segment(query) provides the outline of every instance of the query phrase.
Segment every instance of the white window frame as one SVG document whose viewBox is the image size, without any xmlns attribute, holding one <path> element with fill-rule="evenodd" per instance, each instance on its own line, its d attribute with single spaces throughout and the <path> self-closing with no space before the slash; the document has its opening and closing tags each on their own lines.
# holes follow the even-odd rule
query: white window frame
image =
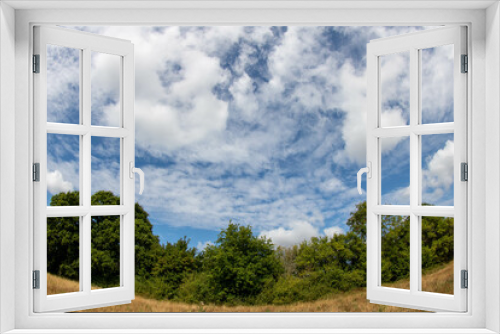
<svg viewBox="0 0 500 334">
<path fill-rule="evenodd" d="M 464 312 L 467 308 L 466 301 L 468 290 L 461 288 L 460 272 L 467 269 L 466 229 L 467 225 L 467 186 L 469 182 L 461 181 L 461 163 L 467 163 L 467 131 L 466 127 L 467 103 L 467 73 L 461 73 L 461 55 L 467 54 L 466 28 L 462 26 L 450 26 L 374 40 L 367 45 L 367 75 L 368 79 L 367 96 L 367 164 L 371 167 L 370 176 L 367 180 L 367 298 L 374 303 L 400 306 L 419 309 Z M 454 217 L 454 285 L 453 294 L 433 293 L 422 291 L 422 278 L 421 220 L 422 216 L 447 217 Z M 449 84 L 453 86 L 453 107 L 454 121 L 445 123 L 422 124 L 421 97 L 423 83 L 421 76 L 421 50 L 452 44 L 454 57 L 452 77 Z M 454 134 L 454 204 L 450 206 L 422 206 L 422 147 L 421 136 L 430 134 Z M 410 221 L 410 257 L 409 270 L 410 286 L 408 290 L 385 287 L 381 284 L 382 270 L 382 230 L 381 219 L 383 215 L 399 215 L 408 216 Z M 409 66 L 408 70 L 410 85 L 409 100 L 409 124 L 405 126 L 382 127 L 381 122 L 382 108 L 381 57 L 400 52 L 409 52 Z M 382 203 L 381 171 L 382 149 L 381 139 L 390 137 L 409 138 L 409 205 L 390 205 Z"/>
<path fill-rule="evenodd" d="M 34 54 L 39 55 L 39 73 L 33 74 L 34 94 L 34 148 L 34 162 L 39 163 L 39 181 L 33 184 L 34 202 L 34 269 L 39 271 L 39 289 L 34 289 L 34 312 L 70 311 L 128 303 L 135 297 L 135 243 L 134 232 L 135 194 L 134 179 L 130 177 L 135 161 L 134 74 L 134 46 L 130 41 L 62 28 L 49 26 L 34 26 Z M 80 83 L 79 124 L 71 124 L 47 122 L 47 45 L 57 45 L 78 50 L 80 54 Z M 79 291 L 70 293 L 47 295 L 47 221 L 48 217 L 80 217 L 79 230 Z M 80 144 L 79 151 L 80 206 L 47 207 L 47 134 L 78 135 Z M 91 224 L 92 216 L 114 216 L 120 216 L 120 283 L 118 287 L 92 290 L 91 257 Z M 120 122 L 118 127 L 91 125 L 91 52 L 99 52 L 119 57 L 120 70 L 119 83 L 120 90 L 119 117 Z M 91 205 L 91 141 L 94 137 L 119 139 L 120 173 L 119 177 L 120 205 Z"/>
<path fill-rule="evenodd" d="M 0 123 L 1 153 L 0 178 L 12 188 L 0 190 L 1 233 L 0 264 L 1 268 L 0 291 L 2 300 L 0 304 L 1 330 L 17 329 L 12 333 L 36 333 L 38 329 L 49 329 L 53 332 L 76 333 L 76 329 L 88 329 L 87 333 L 101 333 L 108 329 L 126 333 L 142 332 L 146 329 L 166 329 L 161 332 L 172 332 L 181 328 L 201 332 L 205 329 L 214 332 L 238 332 L 234 329 L 253 328 L 257 332 L 339 332 L 348 328 L 350 333 L 403 332 L 440 332 L 488 333 L 500 331 L 499 262 L 500 178 L 498 167 L 500 160 L 499 111 L 500 101 L 497 93 L 500 89 L 500 13 L 497 2 L 453 1 L 433 2 L 397 1 L 398 9 L 387 9 L 396 4 L 382 1 L 364 2 L 273 2 L 253 4 L 222 4 L 216 1 L 183 5 L 175 1 L 158 4 L 130 2 L 136 7 L 161 6 L 170 8 L 142 10 L 130 9 L 106 10 L 88 9 L 40 10 L 52 6 L 72 6 L 66 3 L 44 1 L 30 2 L 9 1 L 1 4 L 0 41 L 2 48 L 0 63 L 2 74 L 0 90 L 1 98 Z M 470 75 L 468 81 L 469 132 L 470 176 L 474 181 L 469 184 L 469 221 L 468 266 L 469 270 L 468 313 L 402 314 L 361 314 L 357 313 L 319 314 L 306 313 L 280 314 L 33 314 L 31 279 L 32 260 L 28 261 L 32 242 L 33 203 L 27 199 L 32 198 L 32 185 L 29 180 L 32 151 L 32 83 L 29 71 L 32 40 L 31 31 L 34 24 L 49 24 L 86 25 L 95 24 L 154 25 L 409 25 L 464 24 L 468 26 L 469 36 Z M 73 6 L 83 8 L 117 6 L 112 2 L 77 1 Z M 8 67 L 13 65 L 13 30 L 15 30 L 15 76 Z M 13 203 L 9 198 L 15 189 L 15 213 L 4 210 Z M 8 5 L 36 9 L 14 11 Z M 8 182 L 15 168 L 15 182 Z M 15 217 L 15 227 L 6 220 Z M 6 129 L 9 125 L 15 128 L 15 133 Z M 15 119 L 10 115 L 15 106 Z M 9 86 L 15 79 L 15 87 Z M 15 24 L 11 18 L 15 13 Z"/>
</svg>

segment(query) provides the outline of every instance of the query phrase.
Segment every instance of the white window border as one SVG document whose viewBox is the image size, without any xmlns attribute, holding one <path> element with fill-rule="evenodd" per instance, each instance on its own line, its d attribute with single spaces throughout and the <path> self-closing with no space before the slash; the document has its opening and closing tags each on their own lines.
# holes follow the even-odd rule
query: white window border
<svg viewBox="0 0 500 334">
<path fill-rule="evenodd" d="M 15 12 L 15 78 L 5 78 L 3 70 L 13 63 L 4 56 L 5 33 L 3 15 L 12 12 L 5 3 L 1 4 L 2 14 L 0 21 L 2 25 L 0 64 L 2 72 L 0 91 L 2 101 L 0 118 L 8 122 L 2 124 L 0 130 L 7 124 L 15 125 L 15 151 L 0 132 L 2 156 L 15 156 L 15 247 L 5 240 L 14 233 L 2 213 L 0 263 L 2 271 L 0 315 L 1 331 L 17 328 L 16 333 L 37 332 L 20 329 L 64 329 L 65 334 L 74 329 L 135 329 L 141 321 L 147 321 L 149 329 L 171 328 L 170 332 L 183 328 L 198 331 L 208 329 L 227 332 L 235 328 L 252 328 L 259 332 L 267 329 L 276 332 L 284 328 L 307 329 L 317 332 L 340 332 L 334 329 L 358 328 L 360 333 L 377 332 L 377 328 L 393 329 L 399 333 L 406 332 L 403 328 L 421 328 L 424 333 L 436 328 L 450 329 L 436 332 L 457 332 L 460 327 L 466 332 L 488 333 L 487 327 L 496 332 L 500 331 L 499 308 L 499 222 L 500 177 L 498 170 L 500 137 L 499 132 L 499 67 L 500 23 L 497 1 L 488 9 L 414 9 L 410 10 L 360 9 L 297 9 L 298 2 L 290 2 L 289 9 L 195 9 L 117 10 L 20 10 Z M 447 313 L 427 314 L 362 314 L 358 313 L 316 314 L 306 313 L 280 314 L 33 314 L 30 274 L 33 262 L 28 261 L 32 239 L 32 205 L 31 201 L 32 185 L 29 179 L 32 153 L 31 85 L 30 64 L 32 25 L 37 24 L 127 24 L 146 25 L 150 24 L 191 25 L 269 25 L 355 25 L 360 23 L 374 25 L 399 25 L 464 24 L 469 26 L 470 64 L 468 104 L 470 112 L 468 121 L 470 162 L 469 213 L 469 254 L 470 286 L 468 292 L 469 312 L 462 314 Z M 15 122 L 5 114 L 13 102 L 11 98 L 3 99 L 14 89 L 5 84 L 15 80 Z M 449 2 L 445 5 L 438 1 L 427 5 L 450 7 L 455 3 L 471 6 L 485 6 L 493 2 Z M 12 170 L 12 165 L 2 158 L 0 168 L 1 181 L 7 179 L 6 171 Z M 0 207 L 3 212 L 9 202 L 2 188 Z M 387 2 L 370 2 L 370 8 L 381 7 Z M 7 291 L 13 288 L 7 284 L 15 281 L 15 296 Z M 6 317 L 12 315 L 11 306 L 15 305 L 14 323 Z M 38 1 L 38 7 L 50 2 Z M 366 6 L 366 2 L 359 2 L 356 6 Z M 257 7 L 267 7 L 261 3 Z"/>
</svg>

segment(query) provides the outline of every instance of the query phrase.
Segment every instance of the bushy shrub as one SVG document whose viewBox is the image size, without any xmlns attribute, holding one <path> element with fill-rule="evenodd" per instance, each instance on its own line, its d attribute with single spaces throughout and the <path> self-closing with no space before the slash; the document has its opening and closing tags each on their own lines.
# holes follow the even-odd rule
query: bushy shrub
<svg viewBox="0 0 500 334">
<path fill-rule="evenodd" d="M 194 273 L 188 276 L 180 287 L 177 295 L 177 299 L 184 302 L 191 303 L 204 303 L 215 302 L 213 297 L 215 293 L 214 286 L 210 284 L 207 273 L 205 272 L 200 272 L 198 273 Z"/>
<path fill-rule="evenodd" d="M 311 288 L 311 283 L 306 279 L 299 278 L 295 276 L 282 276 L 276 282 L 272 281 L 267 282 L 266 286 L 263 290 L 257 297 L 255 301 L 256 304 L 264 304 L 283 305 L 303 301 L 313 300 L 318 297 Z"/>
<path fill-rule="evenodd" d="M 274 247 L 270 239 L 256 237 L 249 226 L 241 226 L 230 222 L 227 228 L 221 231 L 215 245 L 208 245 L 203 254 L 203 270 L 207 275 L 208 282 L 215 289 L 210 301 L 217 302 L 227 302 L 232 303 L 236 301 L 244 302 L 252 299 L 261 292 L 266 282 L 270 279 L 276 279 L 284 270 L 274 252 Z"/>
</svg>

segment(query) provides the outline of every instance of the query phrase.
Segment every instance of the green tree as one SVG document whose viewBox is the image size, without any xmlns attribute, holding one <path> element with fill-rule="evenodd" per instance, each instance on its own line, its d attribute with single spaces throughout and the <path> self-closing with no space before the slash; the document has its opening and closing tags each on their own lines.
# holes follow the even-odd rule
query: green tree
<svg viewBox="0 0 500 334">
<path fill-rule="evenodd" d="M 350 232 L 354 233 L 358 236 L 366 243 L 366 239 L 367 213 L 367 209 L 366 200 L 356 205 L 356 211 L 350 213 L 350 216 L 345 224 L 350 227 Z"/>
<path fill-rule="evenodd" d="M 204 252 L 203 266 L 208 282 L 213 288 L 214 293 L 212 297 L 214 302 L 222 302 L 247 301 L 258 295 L 268 280 L 276 280 L 283 269 L 281 264 L 274 252 L 274 247 L 269 238 L 253 236 L 251 226 L 241 226 L 230 222 L 227 228 L 221 231 L 215 245 L 208 245 Z"/>
<path fill-rule="evenodd" d="M 57 218 L 47 218 L 47 268 L 48 272 L 75 280 L 79 279 L 79 243 L 80 217 L 69 217 L 61 218 Z M 50 206 L 79 206 L 79 191 L 62 193 L 52 196 Z"/>
<path fill-rule="evenodd" d="M 186 277 L 197 270 L 200 265 L 196 248 L 190 248 L 189 245 L 190 240 L 185 237 L 180 239 L 175 243 L 168 243 L 162 246 L 162 252 L 152 270 L 151 274 L 155 289 L 154 294 L 156 298 L 165 298 L 172 299 L 177 297 L 179 286 L 185 281 Z"/>
<path fill-rule="evenodd" d="M 408 216 L 382 216 L 382 240 L 381 245 L 382 257 L 381 261 L 382 273 L 382 282 L 386 283 L 409 277 L 410 255 L 410 220 Z"/>
<path fill-rule="evenodd" d="M 120 245 L 120 223 L 119 216 L 93 216 L 91 221 L 92 283 L 105 287 L 118 285 L 119 281 L 120 255 L 119 251 Z M 48 272 L 72 279 L 79 279 L 79 247 L 80 233 L 79 229 L 80 219 L 76 217 L 66 217 L 62 218 L 47 218 L 47 228 Z M 159 239 L 152 231 L 152 225 L 148 218 L 148 213 L 136 202 L 135 207 L 135 247 L 136 277 L 146 277 L 152 270 L 158 259 L 164 251 L 159 244 Z M 79 191 L 73 191 L 52 196 L 50 206 L 79 206 Z M 120 198 L 109 191 L 100 191 L 91 196 L 91 205 L 116 205 L 120 204 Z"/>
<path fill-rule="evenodd" d="M 424 269 L 452 261 L 454 254 L 454 219 L 450 217 L 422 217 L 422 268 Z"/>
<path fill-rule="evenodd" d="M 352 288 L 365 285 L 366 259 L 366 245 L 356 233 L 352 232 L 342 234 L 336 234 L 331 237 L 313 237 L 308 241 L 304 241 L 300 246 L 296 259 L 296 263 L 299 276 L 312 280 L 328 289 L 346 291 Z"/>
</svg>

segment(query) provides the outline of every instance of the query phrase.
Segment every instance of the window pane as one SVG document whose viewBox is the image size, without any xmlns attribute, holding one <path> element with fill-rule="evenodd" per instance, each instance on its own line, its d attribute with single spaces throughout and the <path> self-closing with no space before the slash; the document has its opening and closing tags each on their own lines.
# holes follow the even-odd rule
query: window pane
<svg viewBox="0 0 500 334">
<path fill-rule="evenodd" d="M 422 282 L 421 291 L 450 294 L 454 294 L 454 267 L 453 263 L 454 255 L 454 219 L 450 217 L 421 217 L 422 253 Z"/>
<path fill-rule="evenodd" d="M 381 225 L 382 230 L 381 247 L 382 252 L 381 257 L 381 286 L 405 289 L 410 289 L 410 284 L 409 280 L 410 274 L 410 220 L 409 216 L 381 216 Z"/>
<path fill-rule="evenodd" d="M 50 295 L 80 291 L 79 280 L 79 264 L 80 242 L 79 238 L 80 234 L 80 217 L 64 217 L 62 218 L 47 218 L 47 294 Z"/>
<path fill-rule="evenodd" d="M 421 136 L 422 154 L 422 203 L 431 205 L 450 206 L 454 205 L 454 134 L 437 134 L 435 135 L 425 135 Z"/>
<path fill-rule="evenodd" d="M 453 71 L 454 61 L 454 45 L 446 45 L 437 47 L 421 50 L 421 86 L 421 101 L 422 123 L 453 122 L 454 118 L 454 75 Z"/>
<path fill-rule="evenodd" d="M 410 183 L 410 142 L 409 137 L 397 137 L 393 138 L 380 138 L 381 160 L 381 186 L 382 200 L 381 204 L 388 205 L 410 205 L 409 187 Z"/>
<path fill-rule="evenodd" d="M 80 50 L 61 46 L 51 45 L 47 45 L 47 121 L 52 122 L 78 124 L 80 121 Z"/>
<path fill-rule="evenodd" d="M 409 51 L 398 53 L 380 56 L 380 76 L 381 84 L 380 88 L 381 104 L 381 127 L 401 126 L 409 124 L 409 115 L 410 111 L 409 106 L 410 88 L 409 75 L 410 71 Z"/>
<path fill-rule="evenodd" d="M 91 155 L 92 153 L 91 164 L 92 199 L 91 201 L 92 205 L 120 205 L 119 201 L 112 195 L 120 196 L 120 138 L 91 137 Z"/>
<path fill-rule="evenodd" d="M 115 287 L 120 287 L 120 216 L 93 216 L 91 223 L 91 233 L 92 243 L 91 247 L 92 285 L 92 289 Z"/>
<path fill-rule="evenodd" d="M 120 127 L 120 79 L 121 57 L 104 53 L 92 52 L 91 77 L 91 88 L 92 104 L 91 121 L 92 125 Z"/>
<path fill-rule="evenodd" d="M 80 178 L 79 173 L 80 165 L 79 167 L 80 159 L 79 153 L 80 147 L 80 137 L 76 135 L 47 134 L 47 173 L 46 177 L 47 189 L 47 205 L 52 206 L 76 206 L 80 205 L 79 194 L 79 186 Z"/>
</svg>

